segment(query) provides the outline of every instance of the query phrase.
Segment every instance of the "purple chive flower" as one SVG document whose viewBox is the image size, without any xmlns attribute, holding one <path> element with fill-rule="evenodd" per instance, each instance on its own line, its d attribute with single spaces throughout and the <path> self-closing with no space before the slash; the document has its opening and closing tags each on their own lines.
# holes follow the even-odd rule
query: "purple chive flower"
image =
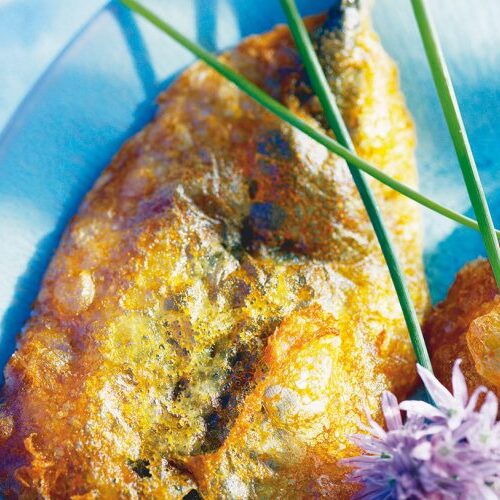
<svg viewBox="0 0 500 500">
<path fill-rule="evenodd" d="M 348 481 L 362 484 L 363 488 L 355 498 L 380 500 L 397 499 L 423 499 L 427 500 L 458 499 L 463 500 L 500 499 L 500 422 L 497 423 L 498 401 L 496 396 L 483 387 L 477 388 L 469 398 L 465 380 L 460 368 L 460 359 L 454 363 L 452 378 L 453 395 L 427 370 L 417 364 L 418 373 L 436 406 L 420 401 L 405 401 L 398 405 L 396 397 L 391 393 L 385 392 L 382 397 L 382 409 L 386 424 L 386 431 L 369 416 L 369 435 L 356 435 L 351 438 L 367 454 L 341 461 L 345 465 L 354 467 L 354 471 L 348 475 Z M 478 400 L 481 394 L 486 394 L 481 407 L 477 410 Z M 402 419 L 401 410 L 406 411 L 406 420 Z"/>
</svg>

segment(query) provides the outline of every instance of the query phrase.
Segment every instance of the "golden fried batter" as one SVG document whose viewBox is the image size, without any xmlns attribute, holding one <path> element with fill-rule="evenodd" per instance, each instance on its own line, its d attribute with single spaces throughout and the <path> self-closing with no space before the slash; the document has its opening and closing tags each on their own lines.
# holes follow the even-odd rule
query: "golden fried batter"
<svg viewBox="0 0 500 500">
<path fill-rule="evenodd" d="M 0 479 L 5 497 L 40 498 L 180 498 L 196 489 L 205 498 L 264 498 L 349 497 L 353 487 L 341 483 L 346 470 L 337 466 L 338 459 L 358 453 L 345 436 L 358 431 L 364 416 L 363 405 L 377 414 L 381 392 L 388 388 L 402 397 L 415 383 L 414 359 L 399 305 L 383 258 L 344 161 L 271 115 L 206 66 L 198 62 L 160 97 L 160 110 L 154 122 L 127 143 L 99 179 L 73 219 L 48 270 L 34 310 L 8 366 L 0 416 Z M 399 90 L 397 72 L 371 28 L 365 12 L 359 25 L 350 11 L 349 29 L 317 32 L 318 49 L 360 154 L 402 181 L 415 186 L 414 131 Z M 318 128 L 323 127 L 317 101 L 311 94 L 287 29 L 281 26 L 267 34 L 250 38 L 221 58 Z M 373 186 L 394 239 L 420 316 L 428 301 L 421 260 L 419 214 L 408 200 L 374 182 Z M 342 11 L 330 13 L 342 20 Z"/>
<path fill-rule="evenodd" d="M 471 391 L 480 385 L 485 385 L 500 397 L 500 296 L 489 263 L 481 259 L 468 264 L 460 271 L 445 300 L 435 308 L 425 325 L 426 338 L 431 354 L 433 367 L 439 379 L 450 386 L 450 376 L 453 364 L 456 359 L 461 358 L 463 371 Z"/>
</svg>

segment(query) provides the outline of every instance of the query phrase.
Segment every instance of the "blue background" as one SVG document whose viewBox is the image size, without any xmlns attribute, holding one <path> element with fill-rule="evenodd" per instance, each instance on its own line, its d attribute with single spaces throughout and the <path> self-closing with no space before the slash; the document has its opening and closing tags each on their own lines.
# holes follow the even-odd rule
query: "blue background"
<svg viewBox="0 0 500 500">
<path fill-rule="evenodd" d="M 44 70 L 74 35 L 96 11 L 105 4 L 106 0 L 0 0 L 0 63 L 1 73 L 0 98 L 0 131 L 22 99 Z"/>
</svg>

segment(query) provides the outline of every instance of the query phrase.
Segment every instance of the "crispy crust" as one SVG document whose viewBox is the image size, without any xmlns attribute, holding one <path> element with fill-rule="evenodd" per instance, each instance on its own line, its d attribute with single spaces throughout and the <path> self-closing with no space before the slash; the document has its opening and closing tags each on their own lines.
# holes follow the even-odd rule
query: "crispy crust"
<svg viewBox="0 0 500 500">
<path fill-rule="evenodd" d="M 500 299 L 489 263 L 482 258 L 466 265 L 458 274 L 445 300 L 435 308 L 425 324 L 425 336 L 430 349 L 434 369 L 438 378 L 450 388 L 452 367 L 456 359 L 462 359 L 462 367 L 470 392 L 480 385 L 486 386 L 500 397 L 500 338 L 498 334 L 500 327 Z"/>
</svg>

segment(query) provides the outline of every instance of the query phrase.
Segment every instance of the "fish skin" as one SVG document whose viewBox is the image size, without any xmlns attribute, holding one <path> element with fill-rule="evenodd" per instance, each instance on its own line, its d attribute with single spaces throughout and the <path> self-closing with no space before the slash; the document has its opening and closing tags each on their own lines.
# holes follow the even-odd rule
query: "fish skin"
<svg viewBox="0 0 500 500">
<path fill-rule="evenodd" d="M 277 119 L 202 63 L 196 63 L 159 97 L 159 115 L 145 129 L 126 143 L 94 186 L 70 224 L 49 267 L 31 317 L 6 368 L 0 413 L 0 480 L 5 498 L 182 498 L 194 490 L 206 498 L 349 497 L 356 488 L 341 482 L 347 470 L 337 466 L 337 460 L 359 453 L 346 436 L 359 431 L 366 407 L 379 418 L 380 393 L 387 388 L 404 397 L 415 385 L 414 359 L 399 305 L 375 236 L 344 161 Z M 316 43 L 359 154 L 410 185 L 415 185 L 414 130 L 399 90 L 396 67 L 382 49 L 365 13 L 349 38 L 335 30 L 318 31 Z M 317 99 L 312 95 L 287 29 L 281 26 L 266 34 L 248 38 L 221 58 L 312 124 L 323 127 Z M 419 212 L 407 199 L 370 180 L 395 243 L 420 318 L 429 305 L 422 264 Z M 321 26 L 324 16 L 308 20 L 310 30 Z"/>
</svg>

